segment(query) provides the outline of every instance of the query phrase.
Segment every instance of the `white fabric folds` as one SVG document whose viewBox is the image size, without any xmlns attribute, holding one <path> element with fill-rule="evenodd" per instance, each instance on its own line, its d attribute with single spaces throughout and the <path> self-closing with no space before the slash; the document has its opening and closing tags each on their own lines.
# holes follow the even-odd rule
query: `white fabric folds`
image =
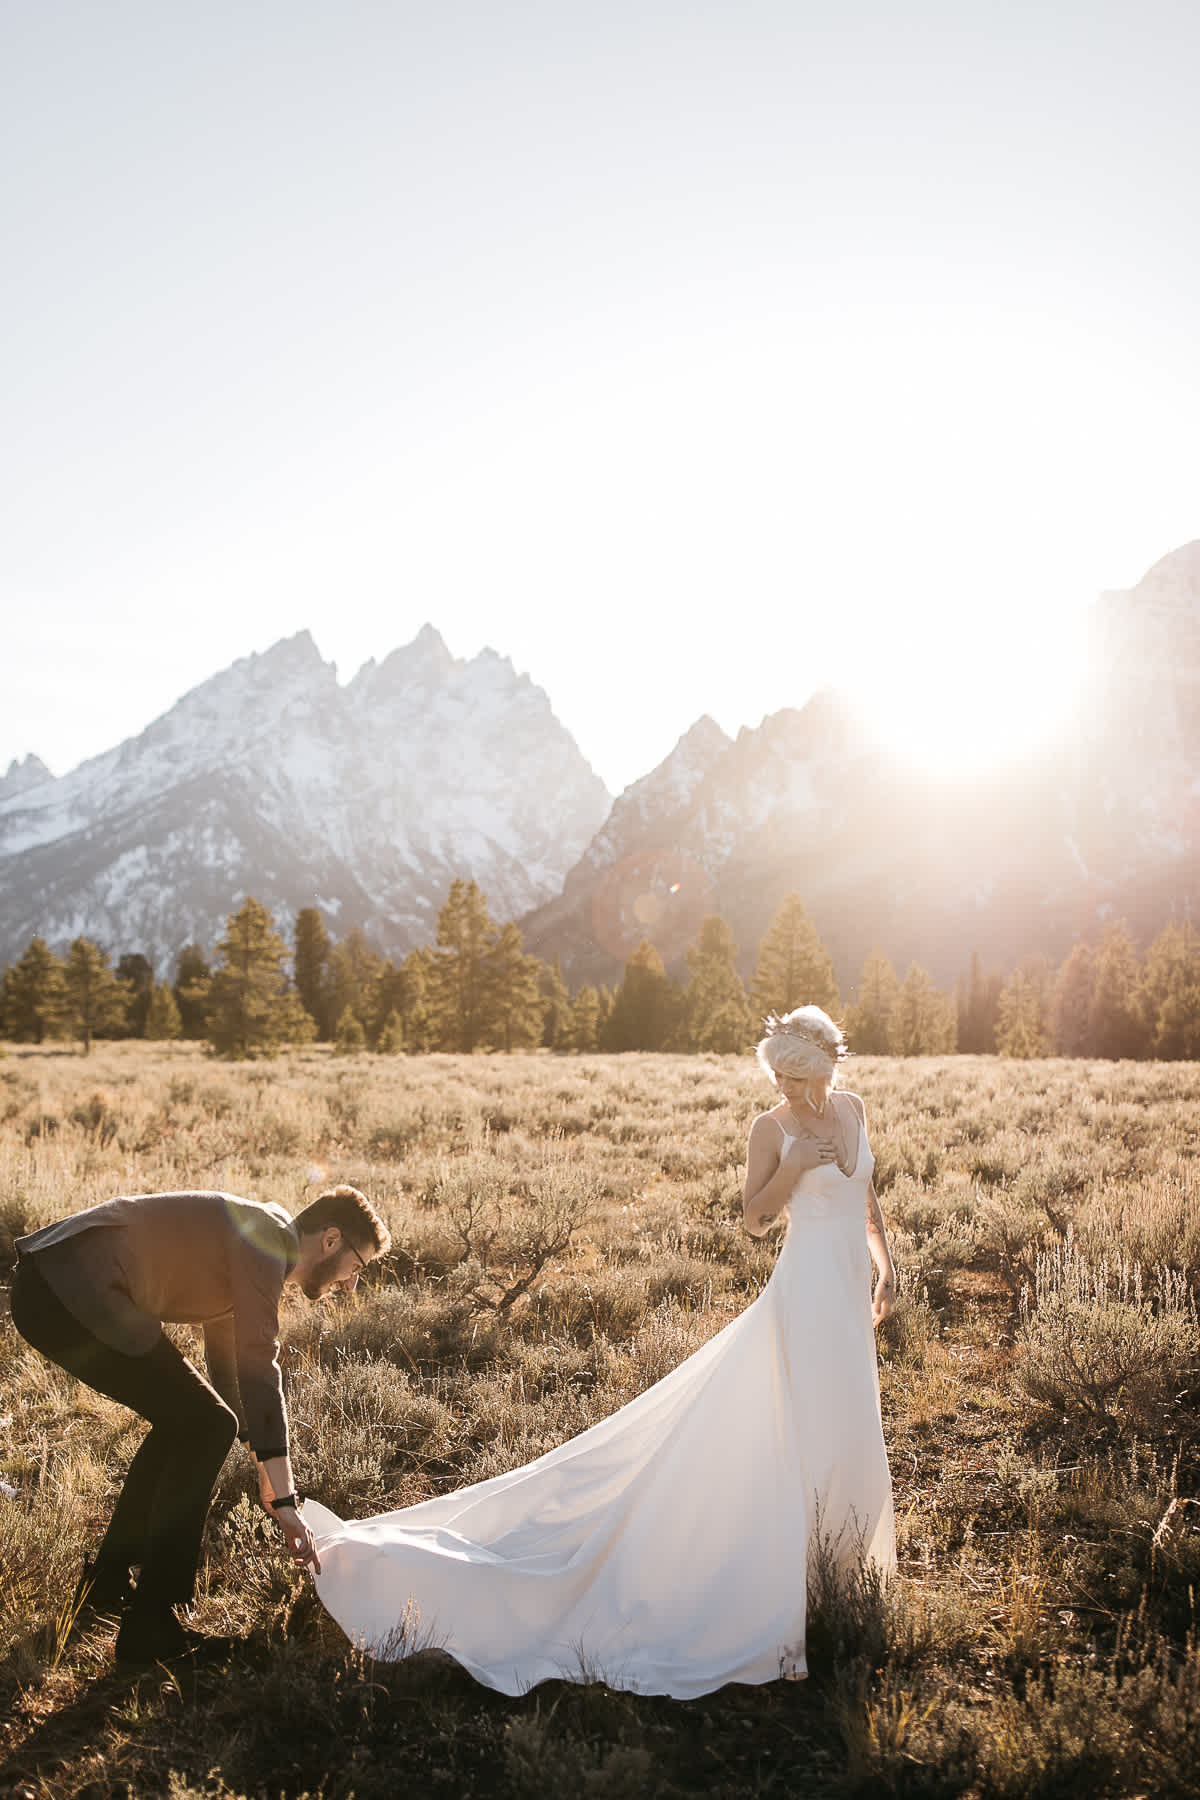
<svg viewBox="0 0 1200 1800">
<path fill-rule="evenodd" d="M 514 1696 L 547 1679 L 600 1680 L 627 1690 L 691 1699 L 731 1682 L 756 1683 L 805 1674 L 806 1570 L 811 1533 L 834 1537 L 846 1560 L 863 1553 L 888 1571 L 895 1560 L 891 1487 L 881 1428 L 865 1242 L 865 1204 L 873 1160 L 862 1133 L 852 1175 L 828 1165 L 802 1176 L 789 1207 L 789 1227 L 773 1275 L 756 1302 L 675 1371 L 608 1418 L 532 1463 L 479 1484 L 382 1516 L 347 1524 L 312 1500 L 304 1508 L 323 1563 L 316 1584 L 322 1602 L 351 1639 L 385 1660 L 425 1645 L 439 1645 L 484 1684 Z"/>
</svg>

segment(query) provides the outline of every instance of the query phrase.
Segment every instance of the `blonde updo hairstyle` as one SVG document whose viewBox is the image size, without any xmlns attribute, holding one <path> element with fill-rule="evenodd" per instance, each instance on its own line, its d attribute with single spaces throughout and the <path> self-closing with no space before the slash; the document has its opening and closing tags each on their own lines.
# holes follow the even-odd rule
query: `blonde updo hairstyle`
<svg viewBox="0 0 1200 1800">
<path fill-rule="evenodd" d="M 764 1022 L 765 1034 L 757 1046 L 756 1055 L 761 1066 L 773 1081 L 780 1074 L 808 1083 L 810 1102 L 817 1107 L 836 1084 L 839 1065 L 846 1055 L 845 1040 L 839 1027 L 820 1006 L 810 1005 L 797 1008 L 780 1017 L 771 1014 Z"/>
</svg>

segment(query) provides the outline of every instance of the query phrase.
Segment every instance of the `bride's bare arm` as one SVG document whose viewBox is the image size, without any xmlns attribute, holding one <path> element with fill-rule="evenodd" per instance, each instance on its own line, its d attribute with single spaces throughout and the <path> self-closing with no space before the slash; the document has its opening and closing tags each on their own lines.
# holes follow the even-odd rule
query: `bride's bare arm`
<svg viewBox="0 0 1200 1800">
<path fill-rule="evenodd" d="M 872 1180 L 868 1186 L 866 1213 L 866 1231 L 869 1249 L 877 1274 L 873 1300 L 873 1324 L 877 1326 L 894 1308 L 897 1292 L 897 1277 L 889 1246 L 881 1208 Z M 861 1098 L 854 1094 L 848 1094 L 864 1134 L 866 1130 L 865 1110 Z"/>
<path fill-rule="evenodd" d="M 752 1236 L 761 1237 L 779 1220 L 800 1175 L 830 1157 L 811 1139 L 792 1139 L 786 1161 L 780 1154 L 782 1134 L 776 1120 L 769 1114 L 762 1114 L 754 1121 L 748 1138 L 747 1170 L 743 1193 L 743 1215 L 745 1227 Z"/>
<path fill-rule="evenodd" d="M 877 1272 L 873 1301 L 873 1324 L 877 1325 L 892 1312 L 895 1303 L 897 1291 L 896 1273 L 889 1246 L 880 1204 L 872 1181 L 868 1187 L 866 1215 L 866 1229 L 869 1250 Z"/>
</svg>

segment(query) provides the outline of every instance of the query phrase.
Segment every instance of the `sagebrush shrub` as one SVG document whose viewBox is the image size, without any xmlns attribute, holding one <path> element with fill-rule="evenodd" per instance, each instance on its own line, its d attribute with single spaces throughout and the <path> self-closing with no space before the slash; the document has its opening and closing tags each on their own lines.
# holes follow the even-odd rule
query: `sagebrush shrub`
<svg viewBox="0 0 1200 1800">
<path fill-rule="evenodd" d="M 1195 1305 L 1183 1281 L 1173 1270 L 1158 1268 L 1146 1286 L 1140 1266 L 1127 1261 L 1090 1263 L 1071 1238 L 1038 1258 L 1034 1283 L 1023 1296 L 1017 1371 L 1021 1387 L 1031 1399 L 1063 1415 L 1075 1415 L 1101 1426 L 1123 1425 L 1157 1433 L 1178 1423 L 1177 1401 L 1195 1384 L 1200 1373 L 1200 1334 Z"/>
</svg>

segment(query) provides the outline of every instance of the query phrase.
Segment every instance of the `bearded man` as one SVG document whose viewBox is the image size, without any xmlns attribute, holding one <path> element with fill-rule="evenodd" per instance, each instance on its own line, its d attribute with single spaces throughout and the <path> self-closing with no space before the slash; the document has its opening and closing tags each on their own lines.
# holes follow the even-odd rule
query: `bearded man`
<svg viewBox="0 0 1200 1800">
<path fill-rule="evenodd" d="M 77 1379 L 142 1415 L 152 1427 L 135 1454 L 103 1540 L 83 1569 L 75 1607 L 122 1615 L 115 1650 L 119 1662 L 146 1664 L 190 1653 L 209 1641 L 182 1625 L 175 1609 L 190 1604 L 213 1486 L 235 1436 L 248 1443 L 256 1459 L 261 1501 L 281 1527 L 296 1565 L 320 1567 L 295 1491 L 279 1362 L 279 1309 L 284 1285 L 295 1284 L 311 1300 L 355 1288 L 362 1271 L 390 1248 L 390 1232 L 366 1198 L 353 1187 L 339 1186 L 319 1196 L 293 1220 L 282 1207 L 220 1192 L 174 1192 L 113 1199 L 20 1238 L 11 1294 L 11 1318 L 25 1341 Z M 207 1380 L 166 1335 L 163 1322 L 198 1324 L 204 1334 Z"/>
</svg>

